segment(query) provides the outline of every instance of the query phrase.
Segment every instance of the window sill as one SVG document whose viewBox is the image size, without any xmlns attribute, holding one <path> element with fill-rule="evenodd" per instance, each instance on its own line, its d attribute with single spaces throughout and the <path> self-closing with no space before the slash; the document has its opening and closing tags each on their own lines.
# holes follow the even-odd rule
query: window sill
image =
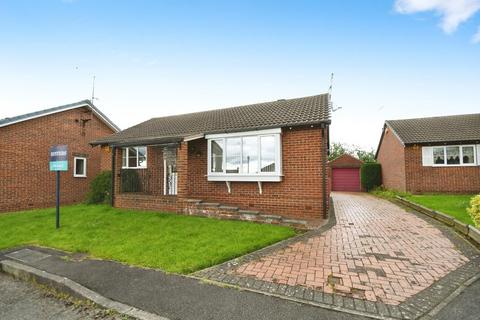
<svg viewBox="0 0 480 320">
<path fill-rule="evenodd" d="M 434 167 L 439 167 L 443 168 L 450 167 L 472 167 L 479 166 L 476 164 L 452 164 L 448 165 L 442 164 L 435 164 L 431 166 Z"/>
<path fill-rule="evenodd" d="M 87 176 L 85 175 L 74 175 L 74 178 L 87 178 Z"/>
<path fill-rule="evenodd" d="M 283 176 L 281 175 L 207 175 L 208 181 L 224 181 L 237 182 L 235 181 L 242 182 L 281 182 Z"/>
<path fill-rule="evenodd" d="M 123 167 L 120 169 L 147 169 L 147 167 Z"/>
</svg>

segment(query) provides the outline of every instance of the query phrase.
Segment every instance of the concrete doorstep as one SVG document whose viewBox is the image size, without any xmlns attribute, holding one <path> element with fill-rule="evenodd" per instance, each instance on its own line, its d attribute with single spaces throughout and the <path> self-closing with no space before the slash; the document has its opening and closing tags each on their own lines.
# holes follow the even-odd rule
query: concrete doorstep
<svg viewBox="0 0 480 320">
<path fill-rule="evenodd" d="M 60 292 L 66 293 L 76 298 L 91 301 L 97 305 L 106 309 L 115 311 L 120 314 L 126 315 L 133 318 L 141 320 L 169 320 L 168 318 L 162 317 L 139 309 L 107 298 L 65 277 L 61 277 L 32 267 L 21 264 L 11 260 L 0 261 L 0 268 L 3 272 L 11 275 L 16 278 L 27 281 L 33 281 L 40 284 L 46 285 Z"/>
</svg>

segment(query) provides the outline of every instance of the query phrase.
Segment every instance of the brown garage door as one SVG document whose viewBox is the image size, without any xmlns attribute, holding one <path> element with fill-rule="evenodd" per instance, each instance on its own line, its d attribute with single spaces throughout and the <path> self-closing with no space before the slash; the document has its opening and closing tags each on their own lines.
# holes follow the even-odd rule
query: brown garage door
<svg viewBox="0 0 480 320">
<path fill-rule="evenodd" d="M 342 191 L 359 192 L 361 191 L 360 180 L 360 168 L 333 168 L 332 171 L 333 180 L 332 191 Z"/>
</svg>

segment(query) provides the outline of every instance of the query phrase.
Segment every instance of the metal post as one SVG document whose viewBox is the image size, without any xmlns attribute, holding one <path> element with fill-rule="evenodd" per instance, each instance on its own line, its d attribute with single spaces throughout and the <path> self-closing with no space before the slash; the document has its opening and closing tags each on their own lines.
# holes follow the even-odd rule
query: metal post
<svg viewBox="0 0 480 320">
<path fill-rule="evenodd" d="M 56 171 L 56 227 L 57 229 L 60 228 L 60 171 Z"/>
</svg>

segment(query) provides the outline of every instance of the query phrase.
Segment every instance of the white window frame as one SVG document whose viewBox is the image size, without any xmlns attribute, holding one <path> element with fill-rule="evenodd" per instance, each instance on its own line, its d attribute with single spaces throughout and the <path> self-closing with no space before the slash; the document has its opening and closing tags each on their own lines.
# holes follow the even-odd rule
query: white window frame
<svg viewBox="0 0 480 320">
<path fill-rule="evenodd" d="M 122 165 L 122 169 L 147 169 L 148 161 L 148 148 L 145 146 L 133 146 L 131 147 L 126 147 L 122 148 L 122 159 L 121 157 Z M 128 149 L 133 147 L 136 151 L 136 165 L 135 167 L 131 167 L 127 164 L 129 163 L 128 158 Z M 145 148 L 145 166 L 138 166 L 139 158 L 138 148 Z M 126 158 L 125 167 L 123 164 L 124 154 Z"/>
<path fill-rule="evenodd" d="M 83 178 L 87 177 L 87 158 L 78 156 L 74 157 L 74 165 L 73 176 L 75 177 L 79 177 Z M 83 161 L 83 170 L 84 174 L 78 174 L 76 173 L 77 165 L 77 159 L 82 159 Z"/>
<path fill-rule="evenodd" d="M 277 128 L 273 129 L 263 130 L 223 134 L 216 134 L 206 135 L 208 148 L 207 157 L 208 158 L 207 165 L 207 177 L 208 181 L 233 181 L 272 182 L 278 182 L 282 180 L 282 161 L 281 138 L 281 128 Z M 240 154 L 240 173 L 225 173 L 226 167 L 226 140 L 229 138 L 234 138 L 251 137 L 252 135 L 258 138 L 258 162 L 259 168 L 258 173 L 242 173 L 243 167 L 243 142 L 242 144 Z M 275 172 L 260 172 L 261 160 L 261 147 L 260 138 L 266 136 L 270 136 L 274 137 L 275 145 Z M 211 146 L 212 140 L 223 140 L 223 165 L 222 163 L 223 172 L 211 172 Z"/>
<path fill-rule="evenodd" d="M 450 167 L 471 166 L 476 166 L 478 161 L 477 156 L 477 149 L 476 151 L 477 146 L 476 145 L 472 145 L 468 144 L 470 145 L 454 145 L 436 146 L 432 146 L 431 148 L 432 156 L 433 158 L 433 149 L 436 148 L 443 148 L 444 152 L 444 163 L 442 164 L 436 164 L 434 158 L 431 159 L 433 159 L 432 166 L 435 167 Z M 448 161 L 447 156 L 446 149 L 450 147 L 459 147 L 459 150 L 460 164 L 448 164 L 447 161 Z M 469 163 L 465 164 L 463 162 L 463 148 L 466 147 L 473 147 L 473 151 L 474 159 L 473 163 Z"/>
</svg>

